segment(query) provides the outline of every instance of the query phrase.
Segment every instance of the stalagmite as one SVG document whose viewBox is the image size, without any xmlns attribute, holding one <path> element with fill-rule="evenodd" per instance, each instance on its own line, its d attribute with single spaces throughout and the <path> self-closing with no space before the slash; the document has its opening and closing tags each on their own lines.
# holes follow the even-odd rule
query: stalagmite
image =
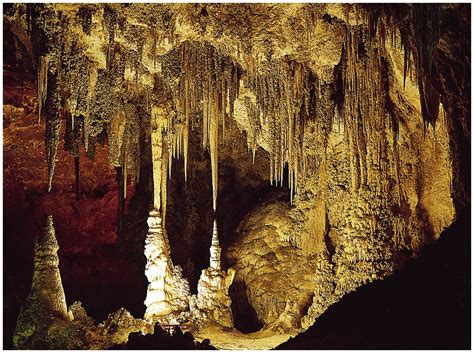
<svg viewBox="0 0 474 353">
<path fill-rule="evenodd" d="M 144 253 L 147 259 L 147 263 L 145 269 L 145 274 L 149 282 L 145 302 L 146 310 L 144 318 L 148 320 L 165 322 L 188 309 L 190 291 L 188 282 L 182 276 L 182 271 L 180 267 L 172 265 L 168 240 L 163 228 L 162 219 L 158 211 L 154 208 L 149 214 L 147 221 L 149 229 L 145 241 L 145 249 Z M 167 317 L 171 314 L 172 317 Z"/>
<path fill-rule="evenodd" d="M 67 312 L 66 300 L 59 270 L 59 259 L 57 254 L 59 247 L 56 239 L 52 216 L 48 216 L 43 235 L 36 240 L 34 248 L 35 254 L 35 263 L 32 286 L 29 298 L 29 301 L 39 303 L 43 309 L 69 320 Z"/>
<path fill-rule="evenodd" d="M 163 233 L 162 224 L 162 218 L 157 210 L 151 210 L 147 221 L 149 229 L 145 241 L 145 255 L 147 259 L 147 264 L 145 270 L 145 274 L 148 279 L 149 284 L 145 301 L 146 310 L 145 315 L 145 319 L 152 319 L 155 317 L 161 317 L 167 315 L 173 311 L 170 301 L 171 300 L 170 293 L 171 291 L 169 287 L 172 275 L 172 269 L 170 260 L 168 244 Z"/>
<path fill-rule="evenodd" d="M 190 304 L 192 313 L 197 317 L 200 317 L 202 313 L 207 319 L 215 322 L 225 327 L 233 327 L 233 320 L 231 308 L 231 299 L 228 293 L 229 288 L 233 281 L 235 274 L 235 269 L 229 268 L 226 272 L 221 269 L 221 250 L 218 239 L 218 233 L 216 220 L 214 220 L 213 233 L 210 249 L 210 267 L 202 271 L 198 284 L 198 294 L 190 300 Z M 196 303 L 194 307 L 191 303 Z"/>
<path fill-rule="evenodd" d="M 73 319 L 72 315 L 68 313 L 65 295 L 61 279 L 59 268 L 59 259 L 57 254 L 59 247 L 56 239 L 52 216 L 48 216 L 45 228 L 43 234 L 36 239 L 34 246 L 34 266 L 31 290 L 26 303 L 19 315 L 15 331 L 14 342 L 15 347 L 20 349 L 28 347 L 29 341 L 33 335 L 39 334 L 43 334 L 48 331 L 48 326 L 55 320 L 69 321 Z"/>
<path fill-rule="evenodd" d="M 213 229 L 213 233 L 210 250 L 210 268 L 215 269 L 213 270 L 220 271 L 221 269 L 221 248 L 219 244 L 218 233 L 217 228 L 217 224 L 216 220 L 214 220 Z"/>
</svg>

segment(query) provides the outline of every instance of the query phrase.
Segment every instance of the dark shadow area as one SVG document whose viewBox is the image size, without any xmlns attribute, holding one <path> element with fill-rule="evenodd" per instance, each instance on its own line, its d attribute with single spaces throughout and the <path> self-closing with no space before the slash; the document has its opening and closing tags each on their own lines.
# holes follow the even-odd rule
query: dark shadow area
<svg viewBox="0 0 474 353">
<path fill-rule="evenodd" d="M 205 340 L 200 343 L 194 340 L 193 336 L 188 332 L 183 333 L 179 327 L 175 328 L 173 334 L 171 335 L 163 329 L 157 324 L 155 327 L 153 335 L 143 335 L 140 333 L 133 333 L 130 335 L 127 343 L 122 345 L 112 347 L 111 349 L 118 350 L 145 350 L 157 349 L 161 350 L 165 349 L 170 350 L 215 350 L 215 348 L 209 344 L 209 340 Z"/>
<path fill-rule="evenodd" d="M 235 278 L 233 283 L 229 289 L 229 294 L 232 300 L 232 312 L 235 328 L 243 333 L 247 333 L 256 332 L 262 329 L 263 325 L 259 320 L 256 311 L 249 302 L 246 292 L 246 283 L 238 278 Z"/>
<path fill-rule="evenodd" d="M 319 317 L 314 325 L 305 332 L 279 346 L 278 349 L 471 349 L 470 300 L 470 206 L 465 213 L 461 215 L 455 223 L 443 232 L 439 240 L 427 246 L 418 259 L 408 261 L 403 269 L 385 280 L 375 282 L 362 287 L 344 297 Z"/>
</svg>

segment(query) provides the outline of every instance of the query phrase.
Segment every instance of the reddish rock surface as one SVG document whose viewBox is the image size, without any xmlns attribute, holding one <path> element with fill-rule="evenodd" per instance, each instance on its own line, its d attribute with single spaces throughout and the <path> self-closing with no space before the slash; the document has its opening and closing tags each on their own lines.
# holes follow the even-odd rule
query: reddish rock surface
<svg viewBox="0 0 474 353">
<path fill-rule="evenodd" d="M 43 228 L 47 215 L 52 214 L 59 244 L 60 268 L 68 305 L 77 300 L 82 301 L 85 307 L 96 320 L 102 320 L 108 313 L 122 306 L 129 308 L 133 314 L 141 314 L 146 282 L 142 269 L 137 265 L 121 257 L 115 245 L 117 240 L 118 187 L 113 167 L 109 164 L 107 146 L 97 145 L 95 159 L 88 160 L 82 148 L 80 161 L 81 177 L 81 197 L 77 201 L 75 192 L 74 159 L 64 148 L 61 140 L 58 150 L 56 169 L 51 193 L 47 193 L 47 168 L 45 158 L 44 133 L 44 122 L 38 123 L 36 104 L 36 89 L 32 76 L 26 81 L 22 99 L 21 85 L 18 75 L 4 67 L 3 141 L 4 271 L 4 288 L 5 342 L 10 340 L 18 311 L 29 292 L 33 267 L 33 241 Z M 129 184 L 127 192 L 128 200 L 131 198 L 134 188 Z"/>
</svg>

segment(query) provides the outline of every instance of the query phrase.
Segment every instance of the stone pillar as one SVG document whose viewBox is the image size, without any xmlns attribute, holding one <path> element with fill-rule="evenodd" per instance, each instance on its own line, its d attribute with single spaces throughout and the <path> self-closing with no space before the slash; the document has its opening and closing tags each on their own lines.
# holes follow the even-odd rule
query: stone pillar
<svg viewBox="0 0 474 353">
<path fill-rule="evenodd" d="M 145 314 L 145 319 L 165 316 L 173 311 L 170 302 L 170 295 L 171 291 L 170 284 L 172 281 L 172 266 L 169 253 L 169 248 L 162 227 L 162 219 L 158 211 L 155 209 L 149 213 L 149 217 L 147 221 L 149 229 L 145 242 L 145 254 L 147 261 L 145 272 L 149 282 L 145 304 L 147 308 Z"/>
</svg>

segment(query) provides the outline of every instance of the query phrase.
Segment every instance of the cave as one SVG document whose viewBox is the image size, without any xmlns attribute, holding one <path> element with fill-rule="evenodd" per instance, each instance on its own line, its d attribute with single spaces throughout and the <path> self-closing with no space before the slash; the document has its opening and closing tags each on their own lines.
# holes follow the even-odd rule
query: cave
<svg viewBox="0 0 474 353">
<path fill-rule="evenodd" d="M 90 3 L 3 4 L 3 349 L 470 349 L 470 38 L 470 4 L 332 4 Z"/>
</svg>

